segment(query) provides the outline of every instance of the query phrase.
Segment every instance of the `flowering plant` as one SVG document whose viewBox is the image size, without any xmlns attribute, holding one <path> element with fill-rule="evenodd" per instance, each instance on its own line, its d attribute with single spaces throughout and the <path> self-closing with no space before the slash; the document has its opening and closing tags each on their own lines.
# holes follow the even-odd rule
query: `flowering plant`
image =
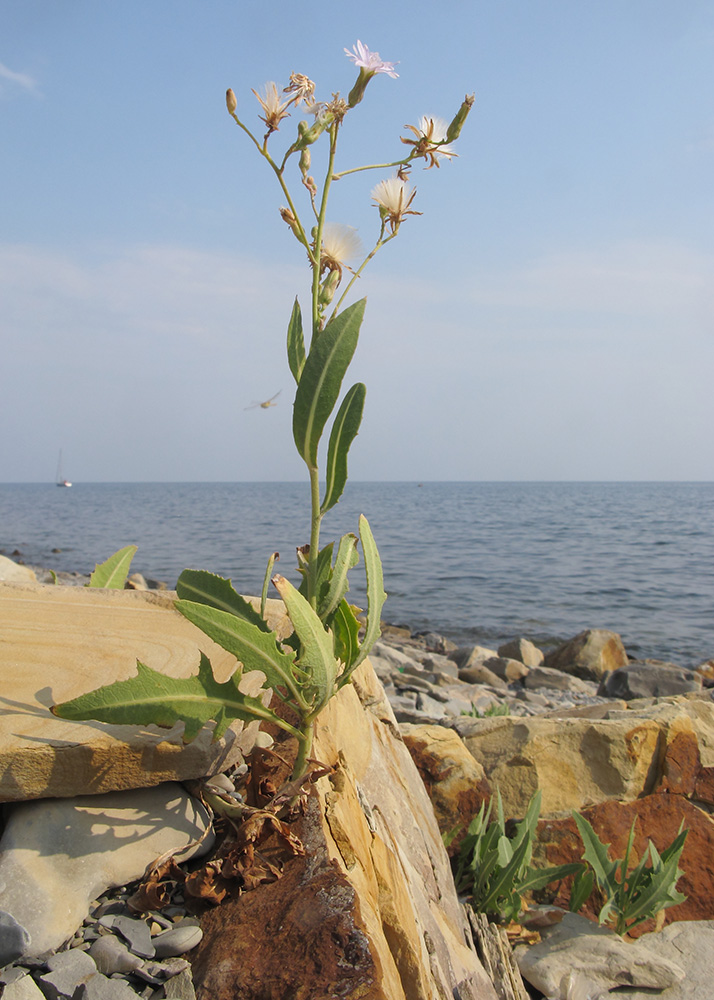
<svg viewBox="0 0 714 1000">
<path fill-rule="evenodd" d="M 176 608 L 239 661 L 229 681 L 216 683 L 207 657 L 202 653 L 198 676 L 184 680 L 171 679 L 139 663 L 137 676 L 53 707 L 53 713 L 65 718 L 169 726 L 183 720 L 185 741 L 193 738 L 207 721 L 215 719 L 214 739 L 222 735 L 233 719 L 271 721 L 297 738 L 298 749 L 293 778 L 300 778 L 307 767 L 315 718 L 333 694 L 350 680 L 380 634 L 380 618 L 385 596 L 380 558 L 366 517 L 360 517 L 359 532 L 367 579 L 367 612 L 362 636 L 355 608 L 347 602 L 348 572 L 358 561 L 358 537 L 351 533 L 320 548 L 321 519 L 338 502 L 347 482 L 347 455 L 360 426 L 367 389 L 358 382 L 346 392 L 333 421 L 326 450 L 324 490 L 321 486 L 318 453 L 325 428 L 340 396 L 343 381 L 356 349 L 366 300 L 341 307 L 367 264 L 384 245 L 396 237 L 406 216 L 421 214 L 412 209 L 416 191 L 407 180 L 414 161 L 423 158 L 428 170 L 456 156 L 452 147 L 475 100 L 468 95 L 450 124 L 436 117 L 422 118 L 401 140 L 408 148 L 406 155 L 391 162 L 335 171 L 338 136 L 348 114 L 362 101 L 369 82 L 379 74 L 397 78 L 394 66 L 359 42 L 346 53 L 360 72 L 346 100 L 336 92 L 328 102 L 315 100 L 315 84 L 304 75 L 292 73 L 287 88 L 269 81 L 261 94 L 254 90 L 266 130 L 261 140 L 238 115 L 238 100 L 230 88 L 226 95 L 227 111 L 273 171 L 287 204 L 279 210 L 282 218 L 306 253 L 312 275 L 309 341 L 305 342 L 302 311 L 296 298 L 287 330 L 288 365 L 296 384 L 292 430 L 297 449 L 308 470 L 311 501 L 310 542 L 297 549 L 301 585 L 296 589 L 282 574 L 271 579 L 286 608 L 294 632 L 281 642 L 266 621 L 266 599 L 275 556 L 268 561 L 259 608 L 237 594 L 229 581 L 203 571 L 185 570 L 178 579 Z M 353 173 L 394 168 L 396 173 L 378 182 L 371 193 L 380 220 L 375 244 L 354 270 L 346 263 L 361 256 L 361 245 L 354 229 L 327 221 L 328 199 L 332 183 Z M 292 112 L 303 106 L 307 114 L 281 159 L 273 155 L 271 139 Z M 262 671 L 266 686 L 289 712 L 271 709 L 266 693 L 248 694 L 240 688 L 244 671 Z M 325 137 L 327 166 L 321 189 L 312 175 L 312 146 Z M 288 185 L 288 170 L 297 165 L 310 223 L 305 222 Z"/>
</svg>

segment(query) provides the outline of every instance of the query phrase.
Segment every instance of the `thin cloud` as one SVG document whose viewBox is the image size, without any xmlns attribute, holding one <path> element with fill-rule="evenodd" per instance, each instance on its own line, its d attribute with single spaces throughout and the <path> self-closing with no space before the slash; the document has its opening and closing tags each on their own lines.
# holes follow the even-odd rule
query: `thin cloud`
<svg viewBox="0 0 714 1000">
<path fill-rule="evenodd" d="M 9 88 L 1 86 L 3 81 L 7 81 L 8 84 L 17 86 L 26 91 L 33 94 L 39 94 L 39 85 L 37 80 L 29 74 L 15 71 L 0 61 L 0 94 Z"/>
</svg>

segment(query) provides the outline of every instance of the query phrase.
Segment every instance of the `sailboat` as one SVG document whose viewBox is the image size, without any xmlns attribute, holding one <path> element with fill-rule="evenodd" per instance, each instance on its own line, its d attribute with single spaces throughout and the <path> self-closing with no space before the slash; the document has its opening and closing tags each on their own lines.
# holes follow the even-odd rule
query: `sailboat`
<svg viewBox="0 0 714 1000">
<path fill-rule="evenodd" d="M 57 470 L 56 485 L 59 487 L 71 487 L 72 483 L 68 480 L 64 478 L 62 471 L 62 452 L 60 449 Z"/>
</svg>

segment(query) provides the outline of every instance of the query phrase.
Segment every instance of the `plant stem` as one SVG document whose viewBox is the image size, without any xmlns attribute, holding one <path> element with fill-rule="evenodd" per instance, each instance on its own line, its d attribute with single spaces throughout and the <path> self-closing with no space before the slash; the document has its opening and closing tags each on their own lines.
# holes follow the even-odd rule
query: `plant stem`
<svg viewBox="0 0 714 1000">
<path fill-rule="evenodd" d="M 397 166 L 406 166 L 412 158 L 413 153 L 405 158 L 395 161 L 387 163 L 366 165 L 341 171 L 332 175 L 332 180 L 338 180 L 347 175 L 358 172 L 375 169 L 385 169 Z"/>
<path fill-rule="evenodd" d="M 292 774 L 292 781 L 300 777 L 305 773 L 307 762 L 311 752 L 313 739 L 314 726 L 313 722 L 303 723 L 301 730 L 301 738 L 298 743 L 298 752 L 296 757 Z"/>
<path fill-rule="evenodd" d="M 313 608 L 317 610 L 317 567 L 319 550 L 320 530 L 322 515 L 320 509 L 320 495 L 319 472 L 317 468 L 310 468 L 311 506 L 311 528 L 308 567 L 308 600 Z"/>
</svg>

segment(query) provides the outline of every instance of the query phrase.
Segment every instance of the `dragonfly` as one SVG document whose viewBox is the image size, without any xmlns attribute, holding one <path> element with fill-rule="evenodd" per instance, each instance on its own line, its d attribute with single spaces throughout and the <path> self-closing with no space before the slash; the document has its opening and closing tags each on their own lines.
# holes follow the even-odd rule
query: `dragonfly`
<svg viewBox="0 0 714 1000">
<path fill-rule="evenodd" d="M 272 397 L 264 401 L 253 401 L 251 405 L 243 409 L 247 410 L 260 407 L 261 408 L 266 409 L 273 406 L 277 405 L 274 401 L 280 394 L 282 390 L 280 390 Z"/>
</svg>

